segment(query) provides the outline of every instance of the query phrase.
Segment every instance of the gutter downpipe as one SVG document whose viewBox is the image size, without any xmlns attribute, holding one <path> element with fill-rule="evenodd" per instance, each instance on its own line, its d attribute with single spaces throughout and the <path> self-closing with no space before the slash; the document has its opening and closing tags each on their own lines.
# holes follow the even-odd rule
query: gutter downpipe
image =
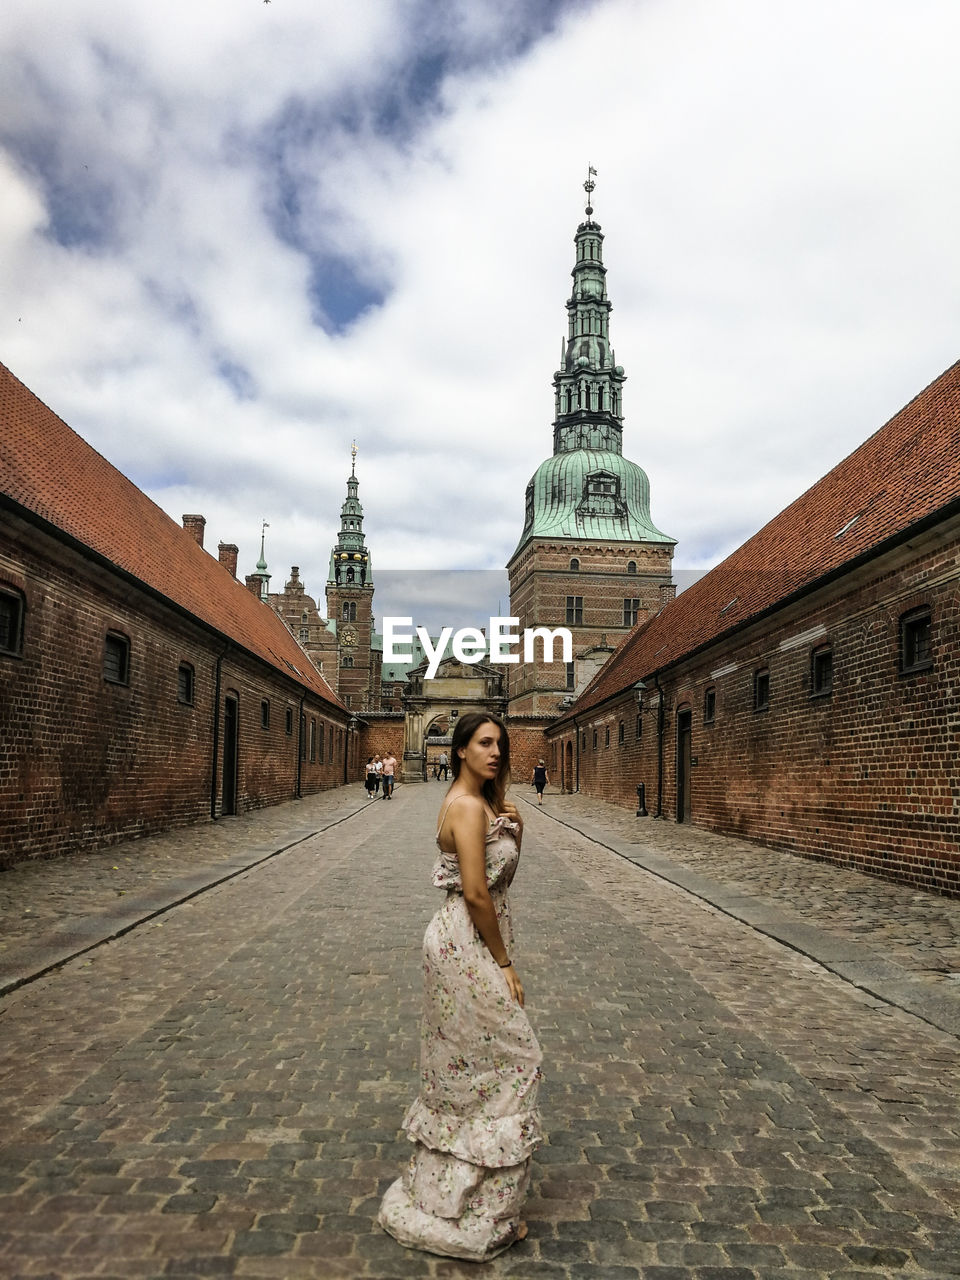
<svg viewBox="0 0 960 1280">
<path fill-rule="evenodd" d="M 658 674 L 654 674 L 654 683 L 659 695 L 657 728 L 658 738 L 658 766 L 657 789 L 657 808 L 654 818 L 662 818 L 663 780 L 663 760 L 664 716 L 664 694 L 659 682 Z"/>
<path fill-rule="evenodd" d="M 220 730 L 220 708 L 222 677 L 222 664 L 231 647 L 228 642 L 216 661 L 212 755 L 211 800 L 211 821 L 217 821 L 217 791 L 219 756 Z"/>
<path fill-rule="evenodd" d="M 304 714 L 305 694 L 301 694 L 298 711 L 297 752 L 296 783 L 295 799 L 302 799 L 302 766 L 304 751 L 305 718 Z"/>
</svg>

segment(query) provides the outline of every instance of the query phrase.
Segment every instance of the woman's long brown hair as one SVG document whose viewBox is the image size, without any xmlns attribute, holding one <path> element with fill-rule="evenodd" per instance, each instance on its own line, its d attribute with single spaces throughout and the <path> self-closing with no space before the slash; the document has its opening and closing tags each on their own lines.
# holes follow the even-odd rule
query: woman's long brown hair
<svg viewBox="0 0 960 1280">
<path fill-rule="evenodd" d="M 510 753 L 508 732 L 505 725 L 499 717 L 489 713 L 477 711 L 467 713 L 459 719 L 453 733 L 451 749 L 451 769 L 454 780 L 458 778 L 462 762 L 458 749 L 464 749 L 481 726 L 487 723 L 497 726 L 500 732 L 500 763 L 498 771 L 494 778 L 483 782 L 481 792 L 496 816 L 503 812 L 503 804 L 510 779 L 509 760 Z"/>
</svg>

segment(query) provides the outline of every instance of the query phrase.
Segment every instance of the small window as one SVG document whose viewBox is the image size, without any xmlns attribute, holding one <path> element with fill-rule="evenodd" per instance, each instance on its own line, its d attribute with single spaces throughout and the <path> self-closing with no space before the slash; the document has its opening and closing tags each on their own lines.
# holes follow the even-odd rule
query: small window
<svg viewBox="0 0 960 1280">
<path fill-rule="evenodd" d="M 566 685 L 565 686 L 568 691 L 574 691 L 576 680 L 575 673 L 575 662 L 569 662 L 565 664 Z"/>
<path fill-rule="evenodd" d="M 586 752 L 587 746 L 587 735 L 585 730 L 582 735 L 582 740 L 581 749 Z"/>
<path fill-rule="evenodd" d="M 270 701 L 264 698 L 261 702 L 261 727 L 264 729 L 269 729 L 270 725 Z"/>
<path fill-rule="evenodd" d="M 566 596 L 566 623 L 574 625 L 582 625 L 583 619 L 583 598 L 580 596 Z"/>
<path fill-rule="evenodd" d="M 128 638 L 118 633 L 108 632 L 105 638 L 103 669 L 104 679 L 112 683 L 125 684 L 129 684 L 130 654 L 130 643 Z"/>
<path fill-rule="evenodd" d="M 299 754 L 301 760 L 305 760 L 307 752 L 306 721 L 305 715 L 301 712 L 299 720 Z"/>
<path fill-rule="evenodd" d="M 813 697 L 826 696 L 832 693 L 832 648 L 828 646 L 822 646 L 811 653 L 811 675 L 810 692 Z"/>
<path fill-rule="evenodd" d="M 309 627 L 299 627 L 299 640 L 301 644 L 309 642 L 310 636 Z"/>
<path fill-rule="evenodd" d="M 642 738 L 642 733 L 643 721 L 642 714 L 638 714 L 636 718 L 635 735 L 638 740 Z"/>
<path fill-rule="evenodd" d="M 24 607 L 23 596 L 3 588 L 0 592 L 0 652 L 10 654 L 19 654 L 22 650 Z"/>
<path fill-rule="evenodd" d="M 324 761 L 324 741 L 325 737 L 324 730 L 324 724 L 320 720 L 318 738 L 318 760 L 321 765 Z"/>
<path fill-rule="evenodd" d="M 570 559 L 570 563 L 569 567 L 571 572 L 580 572 L 580 562 L 579 558 L 574 557 Z"/>
<path fill-rule="evenodd" d="M 769 709 L 770 692 L 769 683 L 769 671 L 766 667 L 754 672 L 754 711 L 764 711 Z"/>
<path fill-rule="evenodd" d="M 301 618 L 300 620 L 302 624 L 308 624 L 309 620 L 308 612 L 304 609 L 301 614 Z"/>
<path fill-rule="evenodd" d="M 593 749 L 596 750 L 598 746 L 598 732 L 595 728 L 593 731 Z"/>
<path fill-rule="evenodd" d="M 716 690 L 714 686 L 706 689 L 704 693 L 703 716 L 703 724 L 711 724 L 715 721 L 716 703 Z"/>
<path fill-rule="evenodd" d="M 636 575 L 637 571 L 637 564 L 635 560 L 630 560 L 627 565 L 627 573 L 631 575 Z"/>
<path fill-rule="evenodd" d="M 931 669 L 933 664 L 932 655 L 931 612 L 927 607 L 906 613 L 900 618 L 901 660 L 901 673 L 909 673 Z"/>
<path fill-rule="evenodd" d="M 353 668 L 354 664 L 354 656 L 351 654 L 343 654 L 341 661 L 341 666 L 344 668 Z"/>
<path fill-rule="evenodd" d="M 293 707 L 287 707 L 285 711 L 285 733 L 290 736 L 292 736 L 293 730 Z"/>
<path fill-rule="evenodd" d="M 329 757 L 332 762 L 334 756 L 334 730 L 333 725 L 329 725 L 329 737 L 328 741 L 329 749 Z"/>
<path fill-rule="evenodd" d="M 605 747 L 609 747 L 610 743 L 610 731 L 609 727 L 606 727 L 605 732 Z"/>
<path fill-rule="evenodd" d="M 623 743 L 625 736 L 625 726 L 623 721 L 621 720 L 618 727 L 618 743 Z"/>
<path fill-rule="evenodd" d="M 315 719 L 311 718 L 310 724 L 309 747 L 309 759 L 311 763 L 316 762 L 316 731 L 317 725 Z"/>
<path fill-rule="evenodd" d="M 635 625 L 638 619 L 640 603 L 639 598 L 631 598 L 623 598 L 623 625 L 626 627 L 631 627 Z"/>
<path fill-rule="evenodd" d="M 356 601 L 344 601 L 342 607 L 342 619 L 345 621 L 356 621 Z"/>
<path fill-rule="evenodd" d="M 193 666 L 188 663 L 180 663 L 178 670 L 178 701 L 185 705 L 193 705 L 194 701 L 195 674 Z"/>
</svg>

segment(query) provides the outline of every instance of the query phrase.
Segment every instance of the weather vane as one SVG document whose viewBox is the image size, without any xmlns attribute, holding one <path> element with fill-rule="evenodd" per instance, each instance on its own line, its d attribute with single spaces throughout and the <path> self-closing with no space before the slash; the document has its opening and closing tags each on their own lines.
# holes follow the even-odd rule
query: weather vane
<svg viewBox="0 0 960 1280">
<path fill-rule="evenodd" d="M 355 476 L 355 461 L 358 451 L 355 439 L 354 439 L 351 446 L 351 459 L 352 457 L 351 472 L 352 476 Z"/>
<path fill-rule="evenodd" d="M 593 214 L 592 199 L 592 194 L 596 185 L 593 179 L 597 176 L 597 171 L 593 166 L 588 166 L 588 177 L 583 185 L 587 195 L 586 213 L 588 217 Z"/>
</svg>

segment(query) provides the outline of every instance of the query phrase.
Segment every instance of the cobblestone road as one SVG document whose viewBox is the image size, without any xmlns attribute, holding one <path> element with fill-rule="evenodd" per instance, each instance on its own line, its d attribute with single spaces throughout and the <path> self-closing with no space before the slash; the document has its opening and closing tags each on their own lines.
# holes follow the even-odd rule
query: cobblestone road
<svg viewBox="0 0 960 1280">
<path fill-rule="evenodd" d="M 407 1154 L 397 1125 L 416 1085 L 420 935 L 437 899 L 428 882 L 439 787 L 417 786 L 365 806 L 355 787 L 264 814 L 1 876 L 7 978 L 18 981 L 75 949 L 94 948 L 5 996 L 0 1006 L 0 1268 L 5 1276 L 84 1276 L 467 1277 L 479 1268 L 403 1251 L 374 1225 L 378 1197 Z M 740 1280 L 960 1275 L 960 1063 L 957 1037 L 903 1008 L 902 973 L 937 991 L 933 1016 L 946 1026 L 955 1012 L 957 904 L 665 824 L 644 824 L 581 797 L 549 797 L 544 813 L 531 808 L 515 898 L 519 964 L 545 1054 L 544 1117 L 549 1140 L 536 1154 L 527 1240 L 482 1270 L 485 1276 Z M 826 945 L 832 966 L 893 964 L 873 995 L 810 958 Z M 144 920 L 115 941 L 94 943 Z"/>
</svg>

